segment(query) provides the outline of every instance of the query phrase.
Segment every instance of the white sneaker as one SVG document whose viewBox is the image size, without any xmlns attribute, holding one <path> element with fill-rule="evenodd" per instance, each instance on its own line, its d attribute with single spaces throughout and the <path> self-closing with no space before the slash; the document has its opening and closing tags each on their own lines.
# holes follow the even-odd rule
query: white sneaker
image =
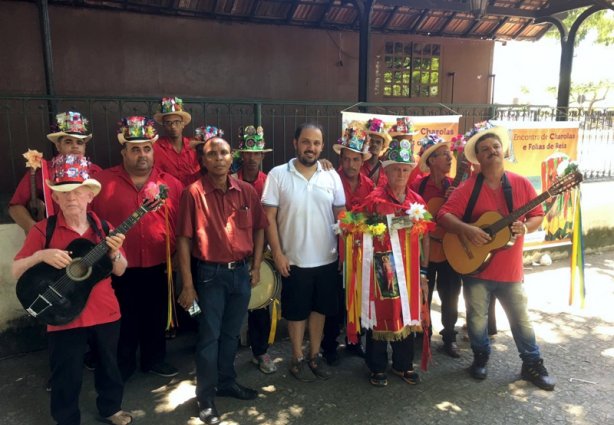
<svg viewBox="0 0 614 425">
<path fill-rule="evenodd" d="M 277 371 L 277 367 L 269 355 L 266 352 L 265 354 L 252 358 L 252 363 L 256 365 L 262 373 L 267 374 L 271 374 Z"/>
</svg>

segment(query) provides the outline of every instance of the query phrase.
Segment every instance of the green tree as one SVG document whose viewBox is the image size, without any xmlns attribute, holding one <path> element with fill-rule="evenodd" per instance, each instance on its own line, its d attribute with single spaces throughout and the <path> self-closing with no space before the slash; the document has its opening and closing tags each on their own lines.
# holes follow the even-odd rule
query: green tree
<svg viewBox="0 0 614 425">
<path fill-rule="evenodd" d="M 594 108 L 595 104 L 606 99 L 610 90 L 614 90 L 614 82 L 608 80 L 604 80 L 606 81 L 578 83 L 572 83 L 570 93 L 570 106 L 576 105 L 585 108 L 590 112 Z M 556 96 L 557 92 L 557 87 L 551 86 L 547 88 L 548 92 Z"/>
<path fill-rule="evenodd" d="M 594 31 L 596 32 L 596 38 L 595 43 L 607 46 L 614 43 L 614 11 L 607 9 L 593 14 L 584 21 L 580 26 L 576 35 L 575 44 L 576 48 L 580 42 L 586 38 L 588 34 Z M 578 17 L 586 8 L 570 10 L 562 21 L 566 29 L 569 30 Z M 560 39 L 559 31 L 554 26 L 546 33 L 546 37 Z"/>
</svg>

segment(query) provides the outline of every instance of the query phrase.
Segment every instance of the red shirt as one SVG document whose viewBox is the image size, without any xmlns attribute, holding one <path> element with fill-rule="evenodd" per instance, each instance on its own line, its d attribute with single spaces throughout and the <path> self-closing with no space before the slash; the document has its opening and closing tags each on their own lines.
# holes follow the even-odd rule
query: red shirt
<svg viewBox="0 0 614 425">
<path fill-rule="evenodd" d="M 81 314 L 71 322 L 65 325 L 58 326 L 48 325 L 47 331 L 55 331 L 92 326 L 116 321 L 120 319 L 120 311 L 118 302 L 111 284 L 111 278 L 109 276 L 96 284 L 93 288 Z M 100 241 L 94 229 L 90 227 L 84 234 L 80 235 L 72 229 L 68 227 L 61 211 L 57 215 L 57 223 L 48 248 L 65 249 L 69 243 L 78 238 L 84 238 L 96 244 Z M 47 218 L 36 224 L 27 235 L 23 246 L 14 259 L 17 260 L 28 257 L 40 250 L 45 249 Z M 92 214 L 97 225 L 102 230 L 98 216 Z"/>
<path fill-rule="evenodd" d="M 179 153 L 177 153 L 170 138 L 166 137 L 161 137 L 153 144 L 154 150 L 155 166 L 161 170 L 171 175 L 179 180 L 185 187 L 197 180 L 200 175 L 200 167 L 196 150 L 189 147 L 189 138 L 183 136 L 183 147 Z"/>
<path fill-rule="evenodd" d="M 192 239 L 192 255 L 201 260 L 219 263 L 224 263 L 241 260 L 251 255 L 253 251 L 253 230 L 264 229 L 268 223 L 263 209 L 256 191 L 250 184 L 234 178 L 228 178 L 228 190 L 224 192 L 213 187 L 209 177 L 205 175 L 199 180 L 187 187 L 182 194 L 177 229 L 177 235 Z"/>
<path fill-rule="evenodd" d="M 425 175 L 417 179 L 410 183 L 410 188 L 415 192 L 421 195 L 423 199 L 427 202 L 431 199 L 437 197 L 444 198 L 446 190 L 451 184 L 453 180 L 449 177 L 446 176 L 445 179 L 448 182 L 447 187 L 444 183 L 439 189 L 435 184 L 434 180 L 430 177 L 430 173 L 429 175 Z M 426 178 L 426 185 L 423 193 L 420 193 L 420 187 L 422 183 Z"/>
<path fill-rule="evenodd" d="M 30 200 L 31 193 L 30 188 L 30 172 L 28 171 L 20 181 L 9 203 L 9 206 L 20 205 L 27 207 Z M 36 170 L 35 176 L 36 194 L 38 199 L 44 200 L 42 170 L 40 168 Z M 93 176 L 102 170 L 102 168 L 94 164 L 90 164 L 90 175 Z M 45 160 L 48 169 L 51 171 L 51 161 Z M 54 211 L 59 211 L 59 207 L 54 203 L 55 208 Z"/>
<path fill-rule="evenodd" d="M 166 249 L 167 227 L 165 219 L 165 212 L 168 208 L 168 235 L 170 239 L 171 253 L 174 252 L 175 244 L 174 231 L 180 196 L 183 187 L 180 181 L 171 175 L 161 171 L 154 167 L 146 183 L 141 189 L 137 189 L 122 164 L 99 172 L 96 178 L 102 184 L 102 190 L 92 203 L 92 210 L 115 226 L 120 224 L 141 206 L 145 198 L 144 187 L 150 182 L 168 185 L 168 196 L 163 207 L 145 214 L 130 230 L 126 235 L 124 246 L 129 267 L 152 267 L 166 262 Z"/>
<path fill-rule="evenodd" d="M 247 182 L 243 177 L 242 169 L 239 169 L 233 177 L 235 177 L 252 185 L 256 191 L 259 198 L 259 200 L 262 196 L 263 191 L 267 176 L 264 172 L 260 171 L 259 172 L 255 181 L 251 182 Z"/>
<path fill-rule="evenodd" d="M 522 250 L 524 237 L 520 235 L 512 247 L 499 250 L 493 255 L 491 260 L 483 270 L 472 276 L 481 279 L 502 282 L 521 282 L 523 278 Z M 475 204 L 470 222 L 475 222 L 484 212 L 495 211 L 505 217 L 509 214 L 502 187 L 494 190 L 484 183 Z M 438 219 L 449 212 L 462 220 L 464 213 L 476 181 L 476 174 L 461 184 L 450 196 L 447 201 L 439 210 Z M 506 174 L 512 189 L 513 208 L 518 209 L 536 197 L 536 192 L 529 180 L 524 177 L 507 171 Z M 545 215 L 543 209 L 540 205 L 518 219 L 523 222 L 525 218 Z"/>
<path fill-rule="evenodd" d="M 366 161 L 364 161 L 360 172 L 372 180 L 376 187 L 386 187 L 388 182 L 386 174 L 385 174 L 383 165 L 380 165 L 378 169 L 373 175 L 378 175 L 377 183 L 374 179 L 374 176 L 368 177 L 372 169 L 371 165 Z"/>
<path fill-rule="evenodd" d="M 362 173 L 358 174 L 359 181 L 357 186 L 352 193 L 349 182 L 341 167 L 338 172 L 342 182 L 345 194 L 346 202 L 346 209 L 349 210 L 362 203 L 365 199 L 373 190 L 375 186 L 372 180 Z"/>
</svg>

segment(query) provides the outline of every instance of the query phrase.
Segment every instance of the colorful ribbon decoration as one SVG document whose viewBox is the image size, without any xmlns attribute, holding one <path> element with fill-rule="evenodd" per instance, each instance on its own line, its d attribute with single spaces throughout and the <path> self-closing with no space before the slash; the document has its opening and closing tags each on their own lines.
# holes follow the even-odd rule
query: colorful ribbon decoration
<svg viewBox="0 0 614 425">
<path fill-rule="evenodd" d="M 277 324 L 280 319 L 281 321 L 281 308 L 279 299 L 274 299 L 272 303 L 271 314 L 271 328 L 269 333 L 268 342 L 269 345 L 273 344 L 276 334 Z"/>
<path fill-rule="evenodd" d="M 571 265 L 571 273 L 569 299 L 569 305 L 574 304 L 574 295 L 576 292 L 576 279 L 577 281 L 577 290 L 580 296 L 580 306 L 584 309 L 586 291 L 585 284 L 584 261 L 584 251 L 585 249 L 582 228 L 581 203 L 581 192 L 579 187 L 575 191 L 573 227 L 572 242 Z"/>
<path fill-rule="evenodd" d="M 172 262 L 171 253 L 170 234 L 169 211 L 168 206 L 165 202 L 164 207 L 165 218 L 166 236 L 166 260 L 168 293 L 167 312 L 167 320 L 166 331 L 172 330 L 178 327 L 175 305 L 175 297 Z"/>
</svg>

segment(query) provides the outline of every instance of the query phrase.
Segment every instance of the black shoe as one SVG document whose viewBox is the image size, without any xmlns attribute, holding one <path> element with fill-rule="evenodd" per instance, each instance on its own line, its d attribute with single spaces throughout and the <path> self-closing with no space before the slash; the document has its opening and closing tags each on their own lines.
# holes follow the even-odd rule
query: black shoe
<svg viewBox="0 0 614 425">
<path fill-rule="evenodd" d="M 527 362 L 523 362 L 521 372 L 522 379 L 529 381 L 538 387 L 545 390 L 550 391 L 554 390 L 556 380 L 548 375 L 548 371 L 543 364 L 543 359 L 538 359 L 537 361 Z"/>
<path fill-rule="evenodd" d="M 177 375 L 179 371 L 175 367 L 165 362 L 161 362 L 153 365 L 150 369 L 144 372 L 150 372 L 163 377 L 173 377 Z"/>
<path fill-rule="evenodd" d="M 91 351 L 89 351 L 85 354 L 84 359 L 84 365 L 87 370 L 91 371 L 95 371 L 96 367 L 96 361 L 95 354 Z"/>
<path fill-rule="evenodd" d="M 487 375 L 487 369 L 486 365 L 489 357 L 489 355 L 485 353 L 474 353 L 474 359 L 472 364 L 469 369 L 471 376 L 475 379 L 482 380 L 486 379 Z"/>
<path fill-rule="evenodd" d="M 365 354 L 364 349 L 361 343 L 353 344 L 348 343 L 345 347 L 345 351 L 352 355 L 357 356 L 363 358 L 365 357 Z"/>
<path fill-rule="evenodd" d="M 340 362 L 339 354 L 338 354 L 337 350 L 334 350 L 330 351 L 324 351 L 321 356 L 325 359 L 326 363 L 330 366 L 338 366 Z"/>
<path fill-rule="evenodd" d="M 45 386 L 46 393 L 47 392 L 51 392 L 52 390 L 51 382 L 51 378 L 49 378 L 46 383 Z"/>
<path fill-rule="evenodd" d="M 209 400 L 199 404 L 199 417 L 201 421 L 208 425 L 212 425 L 219 424 L 221 421 L 217 410 L 213 400 Z"/>
<path fill-rule="evenodd" d="M 457 342 L 445 342 L 442 348 L 442 351 L 449 356 L 453 358 L 460 358 L 460 351 L 456 343 Z"/>
<path fill-rule="evenodd" d="M 256 390 L 245 387 L 235 382 L 232 386 L 225 388 L 217 390 L 216 395 L 220 397 L 230 397 L 242 400 L 252 400 L 258 397 L 258 393 Z"/>
</svg>

